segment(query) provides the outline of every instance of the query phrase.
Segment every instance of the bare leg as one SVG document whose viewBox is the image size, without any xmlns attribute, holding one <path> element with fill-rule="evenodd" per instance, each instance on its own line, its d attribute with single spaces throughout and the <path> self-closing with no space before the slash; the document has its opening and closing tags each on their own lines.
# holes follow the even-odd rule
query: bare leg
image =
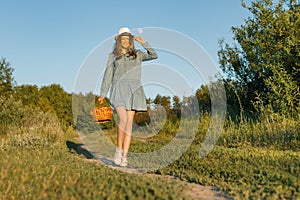
<svg viewBox="0 0 300 200">
<path fill-rule="evenodd" d="M 125 130 L 124 140 L 123 147 L 123 157 L 127 158 L 127 154 L 130 146 L 132 131 L 132 128 L 133 122 L 135 111 L 127 111 L 127 120 Z"/>
<path fill-rule="evenodd" d="M 125 111 L 127 110 L 123 107 L 117 107 L 116 110 L 120 121 L 118 127 L 118 133 L 117 137 L 118 149 L 120 151 L 122 151 L 121 162 L 119 159 L 120 157 L 118 153 L 116 154 L 118 155 L 115 160 L 115 163 L 123 167 L 127 166 L 128 165 L 127 156 L 131 140 L 132 128 L 134 115 L 135 111 Z"/>
<path fill-rule="evenodd" d="M 117 145 L 119 150 L 122 150 L 123 148 L 123 144 L 125 133 L 127 118 L 127 112 L 125 108 L 126 107 L 117 107 L 116 110 L 119 117 L 119 121 L 120 120 L 118 125 L 117 140 Z"/>
</svg>

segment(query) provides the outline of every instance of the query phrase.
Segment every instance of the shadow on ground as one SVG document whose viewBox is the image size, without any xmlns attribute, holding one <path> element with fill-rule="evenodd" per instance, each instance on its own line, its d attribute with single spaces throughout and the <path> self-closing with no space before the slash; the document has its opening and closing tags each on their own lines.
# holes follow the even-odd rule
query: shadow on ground
<svg viewBox="0 0 300 200">
<path fill-rule="evenodd" d="M 66 141 L 66 144 L 70 152 L 74 151 L 75 152 L 79 155 L 83 155 L 85 158 L 90 159 L 95 159 L 95 157 L 88 151 L 82 147 L 84 145 L 82 144 L 78 144 L 71 141 Z"/>
</svg>

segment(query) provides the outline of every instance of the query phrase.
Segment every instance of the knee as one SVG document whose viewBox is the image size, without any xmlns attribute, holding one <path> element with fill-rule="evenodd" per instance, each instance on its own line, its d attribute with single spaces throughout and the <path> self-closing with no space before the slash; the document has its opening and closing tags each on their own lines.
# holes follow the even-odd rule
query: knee
<svg viewBox="0 0 300 200">
<path fill-rule="evenodd" d="M 133 124 L 132 121 L 127 121 L 125 128 L 125 131 L 130 134 L 131 134 Z"/>
<path fill-rule="evenodd" d="M 126 121 L 122 120 L 121 119 L 118 125 L 120 129 L 124 131 L 126 128 Z"/>
</svg>

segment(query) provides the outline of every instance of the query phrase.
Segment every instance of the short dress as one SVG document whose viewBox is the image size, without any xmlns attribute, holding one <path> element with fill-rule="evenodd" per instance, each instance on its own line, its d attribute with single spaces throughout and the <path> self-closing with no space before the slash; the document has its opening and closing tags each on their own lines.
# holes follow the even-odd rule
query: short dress
<svg viewBox="0 0 300 200">
<path fill-rule="evenodd" d="M 130 57 L 126 55 L 122 55 L 121 58 L 116 59 L 112 52 L 109 56 L 101 87 L 100 96 L 106 96 L 110 88 L 110 102 L 112 107 L 114 108 L 122 106 L 126 108 L 126 110 L 147 111 L 146 98 L 141 82 L 141 64 L 143 61 L 155 59 L 158 57 L 154 49 L 147 42 L 142 45 L 146 49 L 146 53 L 140 50 L 137 50 L 137 54 L 136 58 Z"/>
</svg>

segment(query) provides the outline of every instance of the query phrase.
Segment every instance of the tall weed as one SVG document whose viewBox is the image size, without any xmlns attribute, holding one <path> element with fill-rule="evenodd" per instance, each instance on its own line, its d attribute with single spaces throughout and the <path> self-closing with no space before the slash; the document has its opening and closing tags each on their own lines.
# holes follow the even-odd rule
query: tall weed
<svg viewBox="0 0 300 200">
<path fill-rule="evenodd" d="M 16 100 L 12 97 L 6 98 L 0 97 L 0 102 L 2 106 L 0 108 L 0 114 L 1 118 L 0 127 L 1 130 L 0 137 L 5 138 L 5 144 L 8 145 L 9 144 L 13 146 L 29 146 L 42 145 L 47 144 L 47 142 L 53 143 L 62 139 L 63 132 L 58 119 L 55 114 L 51 113 L 45 113 L 40 110 L 41 109 L 23 106 L 21 102 Z"/>
<path fill-rule="evenodd" d="M 22 103 L 21 101 L 17 101 L 13 96 L 1 96 L 0 94 L 0 135 L 6 133 L 6 127 L 12 125 L 17 126 L 21 125 L 22 119 L 25 114 L 25 110 L 22 105 Z"/>
<path fill-rule="evenodd" d="M 259 147 L 271 147 L 276 149 L 287 150 L 300 150 L 300 115 L 296 118 L 287 117 L 283 116 L 274 113 L 266 117 L 265 115 L 259 118 L 259 120 L 253 120 L 249 118 L 245 118 L 237 124 L 234 120 L 229 119 L 227 120 L 222 134 L 219 140 L 219 144 L 230 147 L 236 147 L 248 145 Z"/>
</svg>

